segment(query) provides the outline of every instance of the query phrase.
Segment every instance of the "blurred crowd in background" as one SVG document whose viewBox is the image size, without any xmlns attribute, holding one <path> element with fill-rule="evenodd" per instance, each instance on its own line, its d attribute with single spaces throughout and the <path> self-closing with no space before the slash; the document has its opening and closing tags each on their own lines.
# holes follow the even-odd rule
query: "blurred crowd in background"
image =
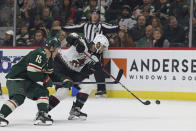
<svg viewBox="0 0 196 131">
<path fill-rule="evenodd" d="M 99 22 L 105 22 L 114 25 L 125 26 L 126 28 L 114 33 L 109 33 L 105 34 L 108 38 L 110 42 L 110 47 L 142 47 L 146 48 L 151 47 L 188 47 L 190 9 L 190 0 L 99 0 L 29 0 L 17 0 L 16 15 L 16 42 L 15 46 L 41 46 L 44 44 L 44 40 L 48 37 L 56 36 L 62 41 L 62 47 L 67 47 L 69 46 L 66 41 L 66 37 L 69 33 L 62 30 L 62 27 L 69 25 L 74 25 L 89 21 L 91 16 L 91 10 L 96 8 L 100 10 L 100 17 Z M 13 29 L 14 13 L 14 0 L 0 0 L 0 46 L 13 46 L 13 37 L 14 33 Z M 193 14 L 194 14 L 192 26 L 192 47 L 196 47 L 196 5 L 194 0 L 194 9 Z"/>
</svg>

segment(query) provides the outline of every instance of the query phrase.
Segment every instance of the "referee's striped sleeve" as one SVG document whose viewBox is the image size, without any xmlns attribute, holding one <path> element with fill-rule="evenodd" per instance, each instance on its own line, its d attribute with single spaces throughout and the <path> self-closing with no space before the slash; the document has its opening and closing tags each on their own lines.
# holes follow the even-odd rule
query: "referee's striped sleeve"
<svg viewBox="0 0 196 131">
<path fill-rule="evenodd" d="M 101 24 L 103 32 L 104 33 L 112 33 L 120 31 L 119 30 L 119 26 L 117 25 L 112 25 L 107 23 L 103 23 Z"/>
<path fill-rule="evenodd" d="M 84 27 L 86 23 L 83 23 L 78 25 L 66 26 L 62 27 L 62 29 L 66 32 L 72 32 L 83 33 L 84 29 Z"/>
</svg>

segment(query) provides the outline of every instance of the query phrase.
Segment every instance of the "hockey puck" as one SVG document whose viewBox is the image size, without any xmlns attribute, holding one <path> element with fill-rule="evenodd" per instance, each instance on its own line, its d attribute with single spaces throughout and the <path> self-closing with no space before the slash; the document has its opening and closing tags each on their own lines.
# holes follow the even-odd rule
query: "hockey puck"
<svg viewBox="0 0 196 131">
<path fill-rule="evenodd" d="M 158 100 L 155 101 L 156 104 L 160 104 L 160 101 Z"/>
</svg>

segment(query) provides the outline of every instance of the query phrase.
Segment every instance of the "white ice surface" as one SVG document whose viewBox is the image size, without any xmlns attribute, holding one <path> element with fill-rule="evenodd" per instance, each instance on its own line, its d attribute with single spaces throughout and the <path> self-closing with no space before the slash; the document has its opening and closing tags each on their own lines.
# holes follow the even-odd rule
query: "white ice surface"
<svg viewBox="0 0 196 131">
<path fill-rule="evenodd" d="M 161 101 L 160 105 L 155 104 L 154 100 L 151 100 L 151 105 L 146 106 L 142 104 L 136 100 L 128 99 L 100 98 L 90 98 L 87 102 L 82 111 L 88 113 L 88 119 L 85 121 L 68 121 L 67 119 L 72 103 L 72 98 L 70 97 L 60 103 L 50 114 L 54 120 L 54 124 L 51 126 L 33 126 L 33 120 L 37 111 L 36 102 L 26 99 L 24 104 L 20 107 L 15 110 L 11 115 L 6 118 L 11 123 L 6 127 L 0 127 L 0 131 L 196 131 L 196 102 L 180 101 Z M 0 99 L 0 106 L 4 103 L 5 99 L 4 100 Z"/>
</svg>

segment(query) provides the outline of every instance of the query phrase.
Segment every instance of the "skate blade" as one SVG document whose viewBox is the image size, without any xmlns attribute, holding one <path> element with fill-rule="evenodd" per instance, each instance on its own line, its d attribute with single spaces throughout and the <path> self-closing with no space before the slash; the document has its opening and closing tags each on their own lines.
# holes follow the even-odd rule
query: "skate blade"
<svg viewBox="0 0 196 131">
<path fill-rule="evenodd" d="M 107 98 L 106 94 L 102 95 L 95 95 L 96 98 Z"/>
<path fill-rule="evenodd" d="M 68 117 L 68 120 L 78 120 L 85 121 L 87 118 L 88 117 L 82 116 L 79 117 L 71 115 Z"/>
<path fill-rule="evenodd" d="M 46 121 L 45 123 L 40 120 L 36 120 L 34 123 L 34 125 L 43 126 L 49 126 L 53 124 L 53 122 L 51 121 Z"/>
<path fill-rule="evenodd" d="M 4 127 L 8 125 L 8 123 L 6 122 L 0 122 L 0 127 Z"/>
</svg>

